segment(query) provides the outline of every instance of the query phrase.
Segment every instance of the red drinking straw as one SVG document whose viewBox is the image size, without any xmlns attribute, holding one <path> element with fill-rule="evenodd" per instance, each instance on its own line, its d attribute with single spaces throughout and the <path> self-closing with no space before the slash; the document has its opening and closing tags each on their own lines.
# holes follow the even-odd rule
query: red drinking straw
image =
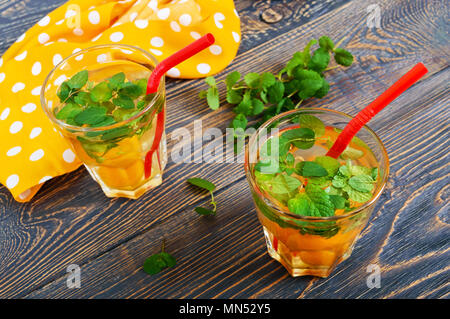
<svg viewBox="0 0 450 319">
<path fill-rule="evenodd" d="M 357 132 L 379 112 L 391 102 L 410 87 L 424 75 L 428 72 L 423 63 L 418 63 L 409 71 L 377 98 L 360 112 L 348 123 L 326 155 L 334 158 L 338 158 L 348 145 Z"/>
<path fill-rule="evenodd" d="M 184 48 L 165 59 L 158 64 L 153 71 L 147 83 L 147 94 L 156 93 L 162 76 L 170 69 L 212 45 L 215 41 L 214 36 L 210 33 L 209 33 L 195 41 Z M 151 176 L 152 166 L 152 158 L 155 151 L 157 151 L 158 158 L 158 162 L 160 161 L 159 154 L 159 146 L 164 129 L 164 109 L 163 107 L 157 115 L 157 120 L 154 139 L 150 150 L 147 152 L 144 165 L 145 171 L 145 178 L 149 178 Z"/>
</svg>

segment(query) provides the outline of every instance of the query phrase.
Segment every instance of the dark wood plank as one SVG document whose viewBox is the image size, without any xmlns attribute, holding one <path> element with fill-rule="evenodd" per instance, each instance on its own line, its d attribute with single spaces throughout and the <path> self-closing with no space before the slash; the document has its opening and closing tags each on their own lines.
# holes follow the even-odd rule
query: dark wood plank
<svg viewBox="0 0 450 319">
<path fill-rule="evenodd" d="M 190 207 L 132 240 L 83 265 L 82 270 L 82 287 L 78 289 L 67 289 L 65 276 L 27 296 L 31 298 L 86 298 L 123 297 L 140 298 L 281 298 L 304 297 L 365 298 L 404 297 L 402 298 L 441 296 L 448 284 L 449 267 L 447 262 L 449 229 L 436 211 L 442 212 L 448 208 L 448 187 L 446 180 L 450 174 L 448 167 L 449 157 L 448 134 L 439 134 L 449 123 L 436 124 L 427 120 L 437 112 L 442 112 L 442 116 L 449 116 L 447 90 L 443 89 L 443 80 L 450 72 L 429 79 L 411 90 L 413 96 L 425 91 L 427 95 L 416 100 L 406 96 L 396 103 L 394 110 L 401 107 L 403 102 L 409 102 L 408 113 L 389 122 L 391 130 L 383 130 L 388 120 L 374 121 L 373 127 L 381 133 L 391 158 L 393 172 L 386 191 L 377 205 L 376 211 L 357 244 L 351 258 L 340 265 L 328 279 L 291 278 L 281 266 L 267 255 L 261 228 L 258 223 L 246 180 L 242 179 L 216 195 L 219 211 L 217 218 L 198 218 Z M 167 239 L 167 249 L 177 257 L 179 263 L 176 267 L 157 276 L 148 276 L 141 269 L 144 260 L 148 254 L 158 251 L 162 235 Z M 381 266 L 381 289 L 368 289 L 366 285 L 366 266 L 373 263 Z M 397 146 L 399 134 L 408 124 L 410 127 L 401 147 Z M 419 164 L 411 165 L 410 157 L 422 157 Z M 433 183 L 416 177 L 429 173 Z M 420 239 L 416 239 L 418 228 L 422 235 Z M 428 142 L 426 147 L 419 145 L 424 140 Z"/>
<path fill-rule="evenodd" d="M 266 255 L 261 232 L 252 214 L 252 222 L 243 218 L 242 213 L 254 209 L 244 183 L 242 165 L 183 165 L 170 163 L 165 175 L 166 180 L 163 186 L 150 192 L 137 202 L 120 199 L 108 200 L 83 170 L 51 181 L 44 188 L 33 203 L 22 205 L 15 203 L 4 188 L 0 189 L 0 221 L 2 253 L 0 288 L 0 296 L 23 296 L 41 287 L 30 296 L 165 296 L 242 297 L 249 296 L 298 297 L 305 291 L 306 296 L 325 296 L 339 293 L 339 287 L 329 292 L 317 290 L 309 278 L 291 279 L 281 267 Z M 329 34 L 335 39 L 348 36 L 344 43 L 358 58 L 357 63 L 346 71 L 331 71 L 332 91 L 325 99 L 312 101 L 307 104 L 334 108 L 354 114 L 390 84 L 396 76 L 403 73 L 416 62 L 422 60 L 430 69 L 428 87 L 434 91 L 434 98 L 425 97 L 419 99 L 425 88 L 395 101 L 389 113 L 384 110 L 377 119 L 381 136 L 394 114 L 397 119 L 406 119 L 397 129 L 404 130 L 408 139 L 409 120 L 422 114 L 423 105 L 436 107 L 436 111 L 425 113 L 426 132 L 443 132 L 443 126 L 436 126 L 435 116 L 445 111 L 445 81 L 448 77 L 448 46 L 438 38 L 445 30 L 445 21 L 439 14 L 447 9 L 445 1 L 437 1 L 426 5 L 422 2 L 382 1 L 382 30 L 368 30 L 365 26 L 365 1 L 354 1 L 291 30 L 242 53 L 229 68 L 246 72 L 251 71 L 276 70 L 312 37 Z M 192 120 L 203 119 L 203 127 L 218 127 L 224 129 L 232 115 L 228 107 L 212 113 L 194 96 L 203 85 L 200 80 L 175 83 L 169 90 L 170 98 L 168 132 L 179 126 L 185 126 L 192 130 Z M 177 243 L 167 242 L 179 258 L 180 266 L 176 268 L 177 280 L 202 282 L 200 278 L 214 278 L 198 291 L 187 288 L 175 292 L 162 280 L 154 290 L 155 279 L 143 276 L 140 267 L 144 258 L 155 250 L 161 236 L 172 232 L 169 226 L 177 227 L 188 234 L 179 234 Z M 218 196 L 230 196 L 230 200 L 221 200 L 223 219 L 217 220 L 215 238 L 225 238 L 224 247 L 208 244 L 209 229 L 191 211 L 193 205 L 201 201 L 204 196 L 190 189 L 183 182 L 185 177 L 200 175 L 210 178 L 219 186 Z M 77 262 L 88 276 L 86 290 L 78 291 L 64 291 L 65 266 Z M 397 156 L 406 158 L 398 170 L 409 164 L 415 169 L 414 153 L 407 152 L 415 143 L 419 144 L 424 133 L 415 130 L 418 141 L 409 142 L 392 136 L 394 152 L 399 146 L 409 145 Z M 436 165 L 443 165 L 439 158 L 443 150 L 433 143 L 429 158 Z M 439 296 L 444 288 L 439 284 L 446 272 L 436 272 L 434 294 Z M 424 180 L 439 190 L 445 178 Z M 183 246 L 187 243 L 203 257 L 198 260 Z M 431 238 L 429 246 L 443 248 L 447 243 Z M 408 215 L 414 202 L 406 202 L 402 215 Z M 246 235 L 252 244 L 248 248 L 238 240 Z M 368 242 L 379 239 L 378 232 L 367 234 Z M 386 229 L 390 229 L 387 217 L 377 218 Z M 378 207 L 383 208 L 390 198 L 386 192 Z M 439 206 L 430 208 L 429 214 L 436 215 L 443 209 Z M 383 296 L 395 291 L 395 286 L 389 285 Z M 188 224 L 186 232 L 183 224 L 176 224 L 179 217 Z M 337 287 L 341 284 L 336 276 L 331 283 Z M 101 272 L 109 267 L 116 276 Z M 426 28 L 419 22 L 427 16 Z M 120 284 L 124 290 L 117 291 L 112 288 Z M 418 295 L 427 293 L 420 289 L 413 292 Z M 427 199 L 420 197 L 418 201 L 422 206 Z M 341 272 L 343 277 L 350 273 L 348 269 Z M 407 14 L 408 19 L 393 19 Z M 191 243 L 193 237 L 204 240 Z M 347 284 L 353 289 L 356 280 Z M 439 196 L 445 199 L 446 192 L 442 191 Z M 368 262 L 364 254 L 360 263 Z M 431 85 L 433 78 L 440 85 Z M 196 261 L 198 268 L 190 266 Z"/>
</svg>

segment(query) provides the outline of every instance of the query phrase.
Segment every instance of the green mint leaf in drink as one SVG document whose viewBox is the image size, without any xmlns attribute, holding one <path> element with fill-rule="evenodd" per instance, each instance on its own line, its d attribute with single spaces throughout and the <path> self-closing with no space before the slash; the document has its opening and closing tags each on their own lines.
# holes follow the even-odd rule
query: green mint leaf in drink
<svg viewBox="0 0 450 319">
<path fill-rule="evenodd" d="M 211 192 L 215 190 L 216 186 L 208 180 L 200 178 L 190 178 L 186 181 L 192 185 L 202 188 Z"/>
<path fill-rule="evenodd" d="M 309 177 L 321 177 L 328 176 L 328 171 L 318 163 L 310 161 L 302 161 L 304 162 L 299 162 L 296 166 L 295 170 L 300 176 Z"/>
<path fill-rule="evenodd" d="M 282 174 L 278 174 L 277 176 L 270 181 L 271 189 L 272 192 L 276 194 L 288 194 L 296 190 L 301 186 L 301 182 L 296 178 L 288 175 Z"/>
<path fill-rule="evenodd" d="M 86 70 L 84 70 L 79 72 L 73 76 L 67 81 L 66 82 L 67 86 L 71 89 L 80 89 L 84 86 L 85 86 L 88 80 L 88 71 Z"/>
<path fill-rule="evenodd" d="M 103 107 L 91 106 L 93 107 L 88 107 L 74 117 L 75 122 L 79 125 L 81 126 L 85 124 L 92 125 L 98 124 L 99 123 L 104 120 L 106 115 L 107 109 Z"/>
<path fill-rule="evenodd" d="M 288 207 L 290 211 L 296 214 L 304 216 L 323 217 L 329 217 L 334 215 L 335 208 L 328 195 L 324 190 L 317 186 L 308 184 L 306 188 L 304 193 L 301 193 L 296 196 L 288 201 Z"/>
<path fill-rule="evenodd" d="M 145 93 L 145 88 L 142 84 L 142 82 L 136 83 L 129 82 L 125 82 L 119 91 L 119 94 L 129 96 L 129 97 L 134 99 L 139 97 Z"/>
<path fill-rule="evenodd" d="M 315 137 L 320 137 L 324 135 L 325 133 L 325 126 L 323 122 L 318 118 L 312 115 L 306 114 L 301 114 L 299 117 L 299 121 L 300 127 L 303 127 L 308 128 L 314 131 L 315 135 Z"/>
<path fill-rule="evenodd" d="M 346 185 L 345 187 L 344 185 L 343 191 L 347 193 L 350 199 L 356 202 L 363 203 L 367 202 L 368 201 L 372 198 L 372 193 L 368 192 L 361 192 L 348 185 Z"/>
<path fill-rule="evenodd" d="M 68 119 L 72 119 L 76 116 L 83 111 L 83 109 L 80 105 L 73 103 L 68 103 L 58 110 L 55 116 L 56 116 L 57 119 L 67 121 Z"/>
<path fill-rule="evenodd" d="M 345 209 L 347 205 L 347 201 L 343 196 L 337 195 L 329 195 L 330 200 L 333 204 L 336 210 L 337 209 Z"/>
<path fill-rule="evenodd" d="M 334 58 L 337 63 L 343 66 L 350 66 L 353 62 L 354 57 L 353 56 L 350 52 L 341 48 L 336 48 L 334 51 Z"/>
<path fill-rule="evenodd" d="M 90 98 L 95 102 L 104 102 L 109 100 L 112 96 L 112 91 L 107 82 L 101 82 L 95 86 L 94 87 L 90 92 Z"/>
<path fill-rule="evenodd" d="M 340 165 L 339 161 L 331 157 L 327 156 L 317 156 L 313 161 L 319 164 L 327 170 L 329 176 L 334 176 L 337 172 L 339 169 Z"/>
<path fill-rule="evenodd" d="M 370 192 L 373 190 L 374 186 L 374 182 L 371 176 L 365 175 L 359 175 L 357 176 L 352 176 L 348 181 L 348 185 L 352 187 L 354 189 L 361 192 Z"/>
<path fill-rule="evenodd" d="M 353 159 L 355 160 L 360 158 L 364 156 L 364 152 L 360 150 L 348 146 L 342 153 L 340 156 L 344 159 Z"/>
<path fill-rule="evenodd" d="M 112 100 L 113 104 L 121 108 L 126 109 L 133 109 L 135 108 L 135 104 L 132 98 L 128 96 L 124 95 L 120 95 L 116 98 L 115 98 Z"/>
<path fill-rule="evenodd" d="M 108 81 L 109 81 L 109 85 L 112 90 L 119 90 L 124 83 L 126 78 L 125 74 L 122 72 L 120 72 L 111 77 Z"/>
<path fill-rule="evenodd" d="M 281 136 L 297 147 L 301 149 L 308 149 L 312 147 L 314 145 L 315 141 L 315 135 L 314 131 L 309 128 L 295 128 L 297 129 L 293 129 L 285 131 Z"/>
<path fill-rule="evenodd" d="M 68 86 L 67 81 L 66 81 L 62 83 L 57 92 L 57 96 L 59 97 L 61 103 L 64 103 L 68 98 L 71 92 L 71 88 Z"/>
<path fill-rule="evenodd" d="M 121 138 L 128 136 L 131 136 L 133 132 L 133 130 L 131 127 L 127 126 L 119 126 L 121 127 L 114 128 L 107 131 L 102 135 L 102 140 L 108 141 L 109 140 Z"/>
</svg>

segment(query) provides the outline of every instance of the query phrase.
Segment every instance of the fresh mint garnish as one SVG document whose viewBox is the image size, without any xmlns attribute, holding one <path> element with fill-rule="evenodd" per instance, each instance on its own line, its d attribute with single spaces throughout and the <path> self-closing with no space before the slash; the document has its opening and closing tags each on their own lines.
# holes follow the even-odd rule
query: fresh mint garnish
<svg viewBox="0 0 450 319">
<path fill-rule="evenodd" d="M 163 269 L 168 268 L 174 267 L 176 264 L 176 259 L 171 255 L 165 251 L 165 240 L 163 239 L 162 247 L 160 252 L 151 256 L 144 261 L 143 269 L 147 274 L 154 275 L 160 273 Z"/>
<path fill-rule="evenodd" d="M 125 73 L 121 72 L 116 74 L 102 82 L 96 83 L 88 80 L 89 73 L 86 69 L 77 73 L 73 77 L 62 83 L 57 92 L 61 105 L 54 110 L 56 118 L 71 125 L 87 127 L 106 127 L 126 120 L 137 114 L 153 99 L 154 94 L 146 95 L 147 78 L 133 81 L 127 81 Z M 103 156 L 121 140 L 135 134 L 139 135 L 149 128 L 149 125 L 140 125 L 148 121 L 148 117 L 142 117 L 115 129 L 86 132 L 84 136 L 77 136 L 85 152 L 99 163 L 103 162 Z"/>
<path fill-rule="evenodd" d="M 318 41 L 314 39 L 309 42 L 303 50 L 296 52 L 288 63 L 277 75 L 267 72 L 260 73 L 250 72 L 241 79 L 241 74 L 235 71 L 227 75 L 225 82 L 227 91 L 226 96 L 227 102 L 235 106 L 233 110 L 237 114 L 229 126 L 236 129 L 240 128 L 245 130 L 250 119 L 256 116 L 262 119 L 256 126 L 282 112 L 298 108 L 304 100 L 312 97 L 321 98 L 327 95 L 329 88 L 329 83 L 324 79 L 332 54 L 337 64 L 349 67 L 353 61 L 353 56 L 347 51 L 341 48 L 337 48 L 329 37 L 321 36 Z M 206 91 L 202 91 L 199 95 L 200 98 L 206 98 L 211 109 L 215 110 L 220 106 L 217 83 L 213 77 L 207 77 L 205 81 L 209 87 Z M 321 128 L 312 128 L 315 132 L 317 137 L 323 135 Z M 311 56 L 311 48 L 318 43 L 319 47 L 315 49 Z"/>
<path fill-rule="evenodd" d="M 216 210 L 217 208 L 216 203 L 214 199 L 213 192 L 215 190 L 216 186 L 208 180 L 200 178 L 190 178 L 186 180 L 190 184 L 205 190 L 209 191 L 211 198 L 211 202 L 210 202 L 213 206 L 213 210 L 211 210 L 201 207 L 197 207 L 194 209 L 198 214 L 207 216 L 216 214 Z"/>
</svg>

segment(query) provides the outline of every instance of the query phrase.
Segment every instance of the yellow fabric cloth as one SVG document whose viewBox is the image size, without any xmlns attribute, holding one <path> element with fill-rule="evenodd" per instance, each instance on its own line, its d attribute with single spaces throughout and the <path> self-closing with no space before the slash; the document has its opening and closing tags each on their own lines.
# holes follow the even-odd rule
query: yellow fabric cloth
<svg viewBox="0 0 450 319">
<path fill-rule="evenodd" d="M 197 78 L 217 73 L 226 67 L 236 55 L 240 40 L 240 22 L 232 0 L 178 0 L 174 1 L 152 0 L 125 0 L 121 1 L 101 0 L 72 0 L 50 13 L 24 34 L 10 47 L 0 60 L 0 134 L 2 138 L 0 145 L 0 182 L 8 188 L 17 201 L 25 202 L 30 200 L 45 181 L 53 177 L 75 170 L 81 164 L 65 141 L 56 131 L 45 115 L 40 104 L 40 89 L 47 75 L 62 59 L 79 50 L 98 44 L 119 43 L 134 45 L 149 51 L 160 61 L 210 31 L 215 37 L 217 43 L 168 72 L 168 76 L 184 78 Z M 170 108 L 170 95 L 168 101 Z"/>
</svg>

